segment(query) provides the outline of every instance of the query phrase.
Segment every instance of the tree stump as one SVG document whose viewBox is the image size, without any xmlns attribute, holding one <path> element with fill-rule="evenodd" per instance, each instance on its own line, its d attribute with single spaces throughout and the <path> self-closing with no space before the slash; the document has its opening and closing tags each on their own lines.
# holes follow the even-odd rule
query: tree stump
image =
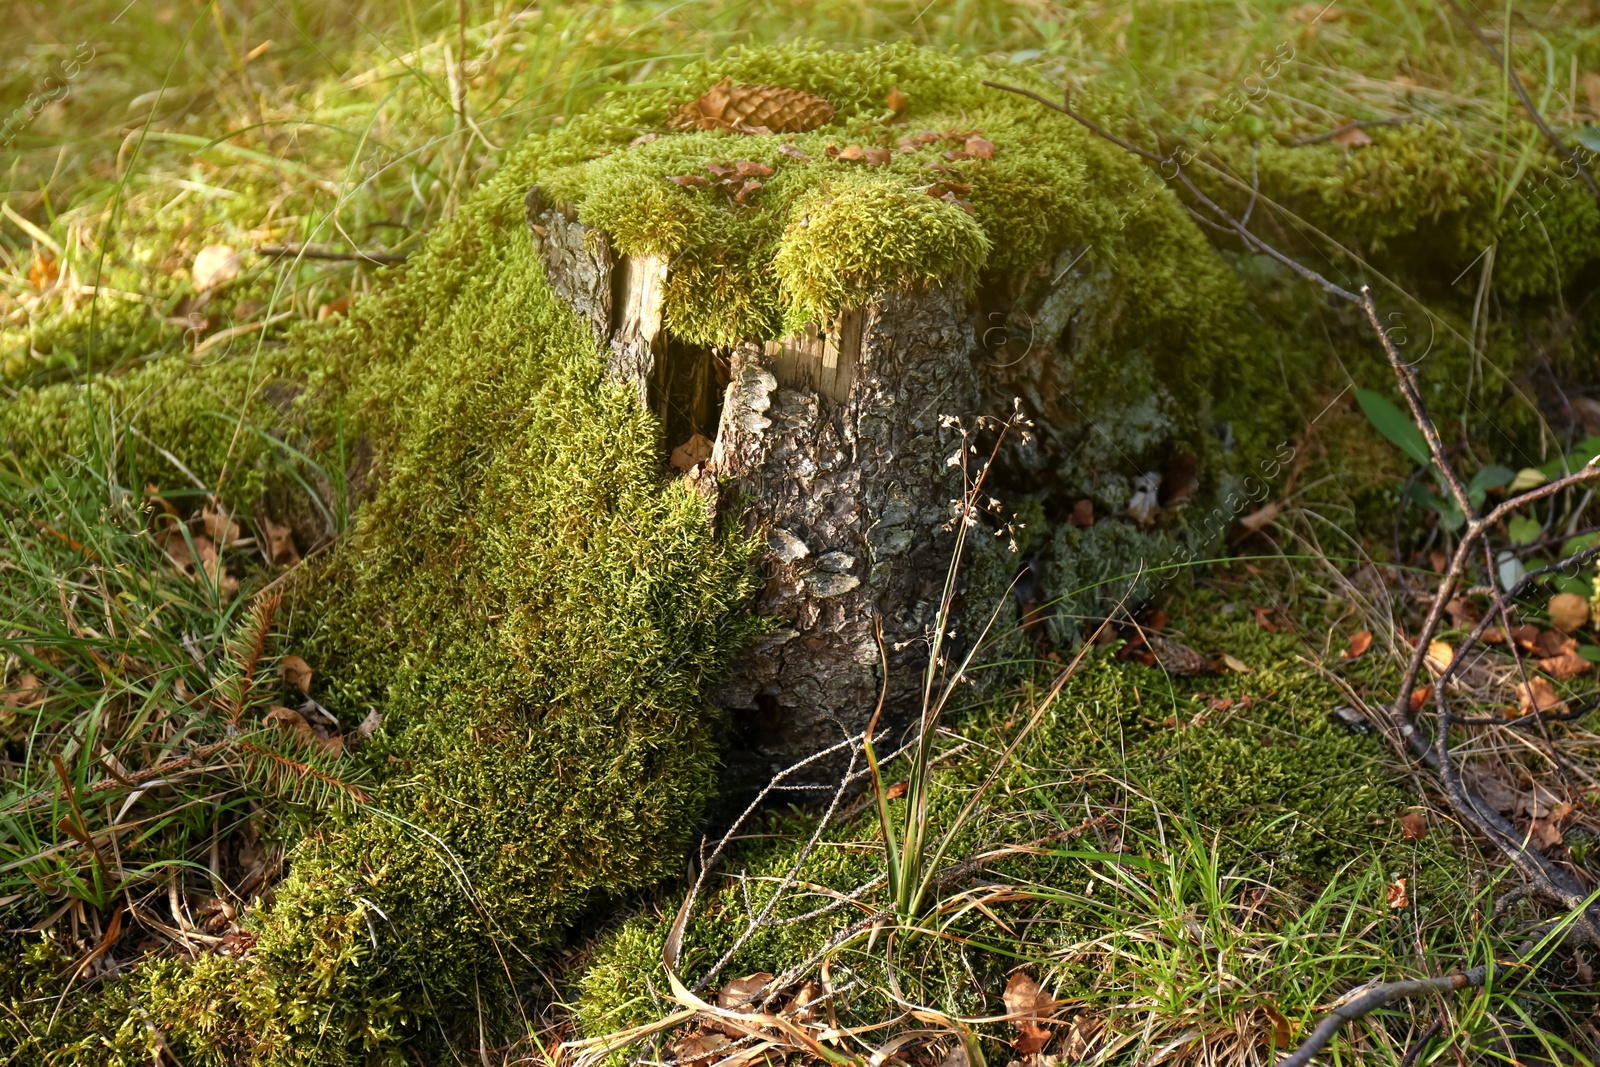
<svg viewBox="0 0 1600 1067">
<path fill-rule="evenodd" d="M 883 691 L 887 663 L 887 711 L 902 722 L 918 705 L 930 626 L 934 623 L 954 541 L 947 525 L 963 489 L 960 465 L 949 462 L 961 445 L 959 433 L 941 424 L 941 416 L 969 417 L 977 411 L 976 338 L 965 292 L 959 283 L 881 293 L 863 307 L 845 310 L 833 322 L 779 342 L 739 344 L 725 354 L 675 343 L 661 327 L 660 293 L 669 267 L 658 258 L 613 256 L 607 237 L 545 203 L 536 187 L 528 196 L 528 221 L 540 245 L 551 285 L 594 329 L 611 377 L 635 390 L 642 404 L 662 417 L 665 453 L 697 434 L 710 436 L 710 454 L 688 471 L 723 516 L 738 512 L 747 531 L 766 540 L 756 610 L 773 620 L 773 632 L 742 653 L 718 701 L 733 713 L 735 774 L 764 775 L 866 726 Z"/>
</svg>

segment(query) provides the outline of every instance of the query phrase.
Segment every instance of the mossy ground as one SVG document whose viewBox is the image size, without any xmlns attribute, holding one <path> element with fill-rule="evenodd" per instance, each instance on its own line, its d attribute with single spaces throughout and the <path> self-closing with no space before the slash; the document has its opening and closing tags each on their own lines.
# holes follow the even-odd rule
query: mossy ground
<svg viewBox="0 0 1600 1067">
<path fill-rule="evenodd" d="M 523 188 L 536 179 L 633 250 L 673 257 L 668 329 L 706 344 L 774 336 L 879 286 L 954 274 L 981 288 L 1081 246 L 1091 251 L 1083 294 L 1101 310 L 1059 378 L 1029 383 L 1047 404 L 1070 396 L 1074 491 L 1119 509 L 1129 474 L 1178 441 L 1216 460 L 1215 498 L 1347 379 L 1382 388 L 1384 370 L 1353 324 L 1318 306 L 1266 264 L 1219 249 L 1147 171 L 1061 117 L 975 84 L 985 74 L 1038 86 L 1076 78 L 1083 107 L 1131 135 L 1145 136 L 1148 104 L 1065 30 L 1085 15 L 997 7 L 928 14 L 943 39 L 1047 46 L 977 65 L 937 50 L 748 49 L 665 71 L 608 62 L 681 52 L 683 26 L 585 9 L 518 54 L 526 24 L 474 24 L 468 43 L 482 58 L 464 91 L 490 135 L 481 140 L 456 117 L 442 45 L 456 30 L 436 11 L 408 27 L 415 62 L 375 58 L 373 80 L 327 86 L 328 103 L 218 84 L 228 121 L 199 135 L 192 86 L 149 144 L 149 187 L 63 151 L 53 166 L 83 175 L 81 204 L 46 188 L 23 206 L 59 247 L 37 251 L 75 285 L 94 277 L 138 298 L 114 303 L 27 281 L 34 237 L 6 249 L 20 297 L 8 295 L 1 432 L 23 472 L 92 457 L 133 492 L 195 478 L 241 508 L 375 471 L 353 521 L 332 512 L 322 533 L 339 539 L 293 586 L 287 646 L 316 663 L 319 700 L 348 722 L 379 709 L 385 724 L 350 760 L 375 780 L 372 811 L 314 818 L 271 902 L 250 911 L 248 952 L 143 960 L 117 980 L 72 983 L 59 945 L 32 937 L 3 981 L 20 1062 L 146 1062 L 161 1039 L 186 1063 L 362 1063 L 475 1046 L 479 1028 L 517 1033 L 517 1001 L 541 949 L 586 907 L 675 873 L 716 774 L 706 693 L 745 634 L 749 549 L 706 528 L 699 500 L 660 479 L 654 425 L 601 381 L 602 362 L 544 285 L 520 214 Z M 1594 269 L 1596 213 L 1512 106 L 1485 124 L 1477 101 L 1458 109 L 1398 79 L 1484 94 L 1485 63 L 1432 11 L 1373 9 L 1319 29 L 1275 6 L 1226 45 L 1237 78 L 1294 43 L 1278 94 L 1234 108 L 1165 56 L 1154 134 L 1204 142 L 1215 165 L 1258 184 L 1286 246 L 1317 228 L 1350 251 L 1340 280 L 1383 273 L 1420 300 L 1411 337 L 1437 337 L 1425 374 L 1431 398 L 1482 461 L 1544 447 L 1527 380 L 1553 305 Z M 1259 673 L 1205 685 L 1213 700 L 1251 696 L 1255 705 L 1178 728 L 1204 706 L 1145 669 L 1094 663 L 1038 736 L 984 828 L 1051 819 L 1031 801 L 1114 803 L 1139 785 L 1129 830 L 1150 833 L 1159 809 L 1214 834 L 1228 863 L 1260 854 L 1284 877 L 1321 881 L 1356 847 L 1372 872 L 1390 866 L 1400 791 L 1379 773 L 1375 746 L 1326 722 L 1333 694 L 1248 627 L 1217 638 Z M 280 275 L 251 260 L 240 279 L 204 303 L 180 270 L 204 242 L 327 240 L 331 222 L 363 239 L 392 222 L 436 231 L 399 276 L 303 263 Z M 818 91 L 840 108 L 837 125 L 789 139 L 687 133 L 627 146 L 724 74 Z M 584 979 L 583 1018 L 593 1027 L 646 1013 L 659 923 L 634 920 Z M 732 157 L 769 163 L 776 173 L 746 210 L 664 180 Z M 944 160 L 955 141 L 917 147 L 876 169 L 828 159 L 827 143 L 890 147 L 921 129 L 988 138 L 994 159 Z M 1448 122 L 1372 129 L 1370 146 L 1291 143 L 1404 100 Z M 844 887 L 868 871 L 870 830 L 858 819 L 816 860 L 815 880 Z M 808 11 L 809 24 L 866 40 L 877 17 L 916 38 L 921 14 L 838 5 Z M 261 328 L 192 362 L 187 315 Z M 1127 569 L 1127 551 L 1096 567 L 1064 545 L 1056 595 Z M 1447 896 L 1460 879 L 1438 836 L 1416 855 L 1426 892 Z M 1587 374 L 1594 312 L 1554 342 L 1563 374 Z M 1207 42 L 1233 15 L 1171 7 L 1179 41 Z M 262 324 L 352 294 L 364 298 L 333 325 Z M 748 969 L 779 965 L 821 928 L 750 945 Z M 1487 356 L 1470 344 L 1477 283 L 1500 300 Z M 125 44 L 98 67 L 145 92 L 148 58 Z M 921 193 L 932 172 L 969 186 L 973 215 Z M 1082 874 L 1078 859 L 1007 869 L 1041 883 Z M 971 712 L 961 729 L 1000 737 L 1005 704 Z M 696 920 L 697 953 L 727 942 L 731 924 Z M 932 953 L 949 1004 L 965 1009 L 951 958 Z M 531 108 L 491 113 L 505 84 L 527 85 Z M 1450 285 L 1490 240 L 1499 266 Z M 259 122 L 269 115 L 254 158 L 229 131 Z M 1208 177 L 1207 188 L 1241 211 L 1251 194 Z M 465 177 L 494 161 L 501 173 L 470 198 Z M 1560 56 L 1589 64 L 1593 42 L 1560 39 Z M 35 151 L 18 157 L 32 178 L 53 174 Z M 903 118 L 886 113 L 890 86 L 910 100 Z M 1360 453 L 1334 446 L 1322 454 L 1334 469 Z M 953 789 L 981 763 L 968 759 L 949 771 Z M 745 860 L 777 868 L 790 845 Z M 619 71 L 638 79 L 599 101 Z M 1357 73 L 1326 85 L 1329 63 Z M 338 107 L 372 121 L 345 128 Z M 812 162 L 776 152 L 790 139 Z M 1531 224 L 1507 205 L 1537 204 Z M 1068 929 L 1082 901 L 1055 915 Z"/>
<path fill-rule="evenodd" d="M 1267 1004 L 1301 1034 L 1318 1015 L 1321 991 L 1340 982 L 1409 974 L 1413 939 L 1457 945 L 1479 933 L 1467 916 L 1480 905 L 1470 850 L 1439 821 L 1423 841 L 1405 840 L 1399 820 L 1414 800 L 1389 770 L 1381 740 L 1353 731 L 1330 712 L 1340 692 L 1312 667 L 1294 663 L 1297 639 L 1217 616 L 1222 597 L 1205 589 L 1184 597 L 1185 637 L 1200 647 L 1228 649 L 1253 672 L 1187 680 L 1099 653 L 1085 662 L 1033 735 L 1014 753 L 980 819 L 962 830 L 955 857 L 1043 839 L 1100 817 L 1087 832 L 999 862 L 947 889 L 918 926 L 926 934 L 890 965 L 884 940 L 854 942 L 833 956 L 834 983 L 859 982 L 837 1005 L 839 1026 L 869 1025 L 896 1014 L 896 995 L 951 1017 L 977 1019 L 1004 1014 L 1000 993 L 1013 969 L 1027 965 L 1072 1011 L 1142 1034 L 1139 1048 L 1154 1049 L 1192 1025 L 1216 1037 Z M 815 824 L 815 812 L 773 812 L 734 853 L 686 925 L 679 974 L 692 981 L 723 956 L 794 865 Z M 578 982 L 578 1016 L 586 1033 L 599 1036 L 670 1013 L 661 953 L 682 897 L 666 893 L 601 941 Z M 930 823 L 938 834 L 987 775 L 1042 693 L 1031 688 L 969 709 L 950 722 Z M 1160 966 L 1140 958 L 1138 946 L 1105 947 L 1119 927 L 1158 945 L 1182 922 L 1212 926 L 1252 888 L 1270 887 L 1267 928 L 1289 935 L 1308 911 L 1320 916 L 1283 944 L 1212 937 L 1212 964 L 1234 974 L 1236 995 L 1197 990 L 1180 941 Z M 772 917 L 782 921 L 856 890 L 883 871 L 877 815 L 867 805 L 828 831 Z M 875 906 L 878 896 L 866 893 L 861 906 L 798 925 L 769 924 L 749 939 L 713 981 L 713 987 L 747 973 L 783 971 Z M 1166 911 L 1153 898 L 1121 895 L 1103 872 L 1118 863 L 1174 894 Z M 1413 910 L 1389 909 L 1385 887 L 1405 877 Z M 1010 1029 L 990 1027 L 986 1056 L 1005 1056 Z M 1345 1054 L 1379 1055 L 1362 1034 Z"/>
</svg>

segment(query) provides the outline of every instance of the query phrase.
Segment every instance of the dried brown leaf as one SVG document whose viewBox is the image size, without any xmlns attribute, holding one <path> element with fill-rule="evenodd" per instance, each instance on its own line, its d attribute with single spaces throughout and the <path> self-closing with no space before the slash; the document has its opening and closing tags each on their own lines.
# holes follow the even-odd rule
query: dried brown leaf
<svg viewBox="0 0 1600 1067">
<path fill-rule="evenodd" d="M 994 159 L 995 149 L 993 143 L 982 137 L 975 135 L 967 138 L 964 147 L 965 153 L 971 157 L 987 160 Z"/>
<path fill-rule="evenodd" d="M 696 175 L 673 175 L 666 179 L 671 182 L 682 187 L 708 188 L 710 184 L 709 179 Z"/>
<path fill-rule="evenodd" d="M 202 291 L 210 289 L 231 280 L 239 274 L 241 267 L 240 256 L 232 247 L 222 244 L 207 245 L 198 252 L 189 272 L 195 289 Z"/>
<path fill-rule="evenodd" d="M 763 163 L 747 160 L 734 161 L 735 173 L 740 177 L 770 177 L 774 172 L 772 167 Z"/>
<path fill-rule="evenodd" d="M 1373 144 L 1371 136 L 1367 134 L 1365 130 L 1358 126 L 1352 125 L 1342 129 L 1331 138 L 1336 143 L 1348 149 L 1363 147 Z"/>
<path fill-rule="evenodd" d="M 1559 698 L 1550 682 L 1544 678 L 1535 676 L 1524 682 L 1519 682 L 1515 688 L 1519 703 L 1519 714 L 1526 715 L 1541 712 L 1565 713 L 1568 709 L 1566 703 Z"/>
<path fill-rule="evenodd" d="M 291 567 L 297 564 L 301 558 L 294 541 L 291 528 L 287 525 L 279 525 L 269 518 L 264 517 L 262 521 L 266 552 L 269 562 L 274 566 Z"/>
<path fill-rule="evenodd" d="M 1077 501 L 1068 519 L 1069 525 L 1079 528 L 1088 528 L 1094 525 L 1095 518 L 1093 501 L 1085 498 Z"/>
<path fill-rule="evenodd" d="M 1501 813 L 1511 813 L 1517 809 L 1521 799 L 1518 791 L 1496 775 L 1485 773 L 1472 775 L 1470 785 L 1484 800 Z"/>
<path fill-rule="evenodd" d="M 702 434 L 695 433 L 672 451 L 669 462 L 676 469 L 687 472 L 711 458 L 714 444 Z"/>
<path fill-rule="evenodd" d="M 886 97 L 886 103 L 889 110 L 897 115 L 905 110 L 909 103 L 908 97 L 896 86 L 891 86 Z"/>
<path fill-rule="evenodd" d="M 217 541 L 227 544 L 234 543 L 241 539 L 241 531 L 238 523 L 229 512 L 218 504 L 211 502 L 202 507 L 201 515 L 204 527 L 208 535 Z"/>
<path fill-rule="evenodd" d="M 311 689 L 314 672 L 302 657 L 287 654 L 278 664 L 279 677 L 288 685 L 300 691 L 302 695 L 309 696 Z"/>
<path fill-rule="evenodd" d="M 1052 1036 L 1051 1031 L 1031 1021 L 1027 1021 L 1020 1025 L 1018 1034 L 1011 1043 L 1013 1050 L 1025 1056 L 1029 1056 L 1042 1050 L 1049 1042 Z"/>
<path fill-rule="evenodd" d="M 1553 626 L 1568 632 L 1580 629 L 1588 623 L 1590 614 L 1589 602 L 1585 597 L 1572 593 L 1565 592 L 1557 594 L 1550 599 L 1547 608 L 1549 617 Z"/>
<path fill-rule="evenodd" d="M 1410 906 L 1407 891 L 1407 878 L 1400 878 L 1386 887 L 1386 895 L 1388 907 L 1392 909 L 1402 909 Z"/>
<path fill-rule="evenodd" d="M 787 143 L 779 146 L 778 151 L 782 154 L 803 163 L 812 161 L 810 157 L 795 145 L 791 143 Z"/>
<path fill-rule="evenodd" d="M 1340 658 L 1346 660 L 1356 659 L 1366 653 L 1372 644 L 1373 636 L 1370 631 L 1362 630 L 1352 635 L 1347 649 L 1341 651 Z"/>
<path fill-rule="evenodd" d="M 858 161 L 862 159 L 865 151 L 861 145 L 855 144 L 840 150 L 836 153 L 835 158 L 847 161 Z"/>
<path fill-rule="evenodd" d="M 1536 660 L 1538 668 L 1557 680 L 1569 680 L 1593 669 L 1593 665 L 1574 650 L 1564 652 L 1558 656 Z"/>
<path fill-rule="evenodd" d="M 1428 830 L 1428 821 L 1426 815 L 1421 812 L 1408 812 L 1400 817 L 1401 837 L 1402 841 L 1420 841 L 1426 837 Z"/>
<path fill-rule="evenodd" d="M 863 155 L 865 164 L 872 167 L 885 166 L 889 164 L 892 154 L 889 149 L 873 147 L 865 149 Z"/>
<path fill-rule="evenodd" d="M 44 290 L 54 284 L 60 273 L 59 262 L 47 251 L 35 250 L 27 274 L 27 279 L 30 286 L 37 290 Z"/>
</svg>

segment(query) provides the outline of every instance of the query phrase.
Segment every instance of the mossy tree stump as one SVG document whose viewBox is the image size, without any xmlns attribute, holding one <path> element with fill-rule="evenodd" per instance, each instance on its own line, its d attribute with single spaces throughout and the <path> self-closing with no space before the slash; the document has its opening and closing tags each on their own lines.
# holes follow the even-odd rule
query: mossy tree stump
<svg viewBox="0 0 1600 1067">
<path fill-rule="evenodd" d="M 527 198 L 529 224 L 539 241 L 551 285 L 591 327 L 608 356 L 608 372 L 662 418 L 664 452 L 709 429 L 709 452 L 685 474 L 704 490 L 715 517 L 732 516 L 767 543 L 756 609 L 773 621 L 773 631 L 742 654 L 718 700 L 733 713 L 744 772 L 766 773 L 866 725 L 879 698 L 887 668 L 889 709 L 902 714 L 915 702 L 952 545 L 947 526 L 962 489 L 960 467 L 947 462 L 961 440 L 940 422 L 943 415 L 968 416 L 978 408 L 980 389 L 972 358 L 977 344 L 967 295 L 962 284 L 885 291 L 827 323 L 781 341 L 739 343 L 722 352 L 675 342 L 661 326 L 660 296 L 669 268 L 661 258 L 616 255 L 606 234 L 578 222 L 534 188 Z"/>
</svg>

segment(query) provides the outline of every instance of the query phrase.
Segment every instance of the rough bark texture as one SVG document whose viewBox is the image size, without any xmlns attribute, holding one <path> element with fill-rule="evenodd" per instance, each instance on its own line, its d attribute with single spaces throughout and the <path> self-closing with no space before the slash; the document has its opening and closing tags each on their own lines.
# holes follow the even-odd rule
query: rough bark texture
<svg viewBox="0 0 1600 1067">
<path fill-rule="evenodd" d="M 710 461 L 689 473 L 725 517 L 733 513 L 770 546 L 760 563 L 766 582 L 755 607 L 774 620 L 774 632 L 742 655 L 719 699 L 731 711 L 739 751 L 730 753 L 735 777 L 759 778 L 867 724 L 885 678 L 874 626 L 880 618 L 888 661 L 888 712 L 892 721 L 907 722 L 918 709 L 928 630 L 935 617 L 954 538 L 945 528 L 962 488 L 960 468 L 947 462 L 960 446 L 958 433 L 940 426 L 940 415 L 972 416 L 977 410 L 976 339 L 964 291 L 952 286 L 884 294 L 827 327 L 781 343 L 739 345 L 729 356 L 729 375 Z M 660 331 L 659 293 L 668 267 L 658 260 L 615 257 L 606 238 L 545 203 L 535 188 L 528 196 L 528 223 L 539 239 L 551 285 L 593 326 L 613 377 L 637 390 L 644 405 L 655 405 L 672 368 L 662 361 L 694 358 Z"/>
<path fill-rule="evenodd" d="M 843 400 L 831 399 L 807 383 L 781 384 L 777 368 L 783 357 L 751 344 L 737 348 L 711 467 L 721 483 L 723 507 L 743 506 L 749 526 L 769 540 L 757 610 L 775 619 L 776 631 L 746 652 L 722 694 L 722 704 L 743 714 L 750 772 L 769 770 L 867 723 L 880 695 L 882 672 L 873 619 L 881 618 L 889 665 L 888 710 L 902 722 L 916 710 L 927 649 L 924 638 L 935 617 L 953 538 L 942 530 L 961 491 L 959 469 L 946 464 L 959 439 L 939 425 L 940 414 L 971 415 L 978 388 L 970 357 L 974 339 L 962 292 L 953 286 L 919 293 L 886 293 L 864 310 L 851 387 Z"/>
</svg>

